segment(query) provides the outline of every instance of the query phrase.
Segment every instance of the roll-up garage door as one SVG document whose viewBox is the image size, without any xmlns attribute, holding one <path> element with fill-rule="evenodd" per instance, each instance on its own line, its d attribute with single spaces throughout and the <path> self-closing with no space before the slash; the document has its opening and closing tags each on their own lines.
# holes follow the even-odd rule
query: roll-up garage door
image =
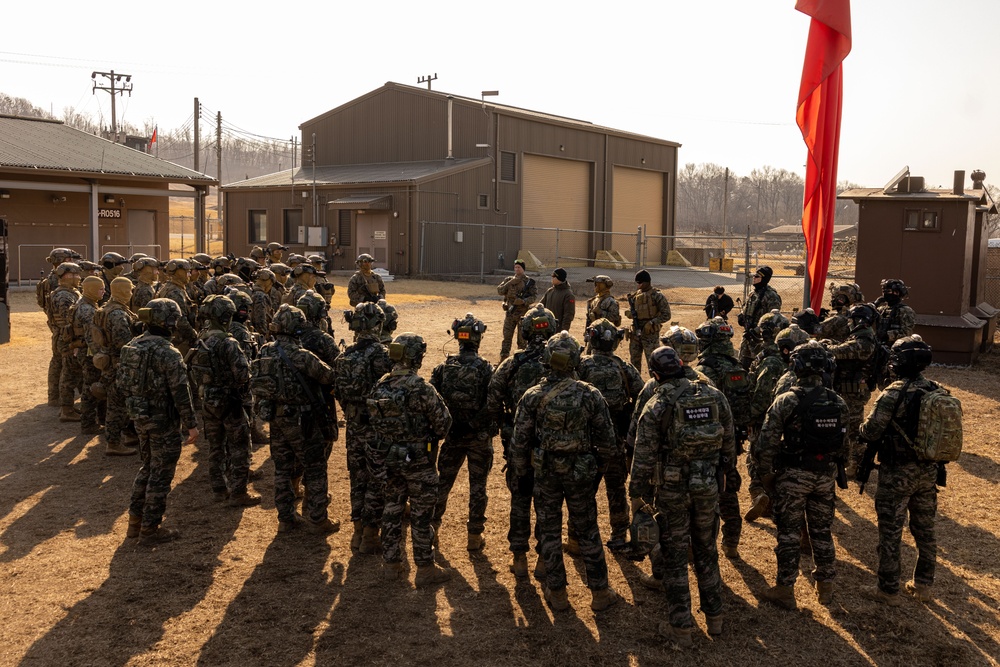
<svg viewBox="0 0 1000 667">
<path fill-rule="evenodd" d="M 635 236 L 637 227 L 646 226 L 645 233 L 652 235 L 663 235 L 663 189 L 664 175 L 660 172 L 615 166 L 613 172 L 612 232 L 624 232 L 633 235 L 629 237 L 613 235 L 612 248 L 620 253 L 626 258 L 634 261 L 636 250 Z"/>
<path fill-rule="evenodd" d="M 540 227 L 559 228 L 558 242 L 554 233 L 526 230 L 522 236 L 522 249 L 530 250 L 547 266 L 582 264 L 590 255 L 591 163 L 530 155 L 523 155 L 523 205 L 522 226 L 527 227 Z"/>
</svg>

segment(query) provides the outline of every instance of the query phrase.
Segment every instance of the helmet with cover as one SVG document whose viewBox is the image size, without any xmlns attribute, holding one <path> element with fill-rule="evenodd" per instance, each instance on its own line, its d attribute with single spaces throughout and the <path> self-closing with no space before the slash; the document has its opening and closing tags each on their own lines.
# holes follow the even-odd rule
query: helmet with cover
<svg viewBox="0 0 1000 667">
<path fill-rule="evenodd" d="M 308 290 L 297 300 L 296 305 L 305 315 L 307 320 L 314 323 L 318 322 L 325 318 L 329 310 L 329 306 L 324 298 L 312 290 Z"/>
<path fill-rule="evenodd" d="M 164 270 L 166 274 L 171 275 L 180 270 L 189 271 L 191 270 L 191 264 L 185 259 L 171 259 L 165 264 Z"/>
<path fill-rule="evenodd" d="M 398 335 L 388 346 L 388 353 L 390 358 L 395 362 L 411 368 L 419 368 L 426 351 L 426 344 L 422 337 L 415 333 L 407 332 Z"/>
<path fill-rule="evenodd" d="M 527 311 L 520 321 L 520 326 L 522 337 L 527 341 L 534 339 L 546 340 L 557 332 L 557 322 L 553 313 L 540 304 L 536 304 L 534 307 Z"/>
<path fill-rule="evenodd" d="M 288 304 L 282 304 L 276 312 L 269 326 L 271 333 L 282 335 L 295 336 L 299 335 L 305 324 L 305 316 L 301 310 Z"/>
<path fill-rule="evenodd" d="M 128 260 L 123 256 L 115 252 L 106 252 L 101 258 L 100 262 L 103 268 L 111 270 L 128 263 Z"/>
<path fill-rule="evenodd" d="M 924 370 L 932 361 L 932 349 L 919 335 L 915 334 L 898 339 L 893 345 L 890 351 L 889 364 L 890 368 L 896 377 L 912 378 Z"/>
<path fill-rule="evenodd" d="M 477 318 L 471 313 L 467 313 L 463 318 L 454 320 L 451 327 L 451 332 L 455 339 L 459 341 L 460 345 L 471 345 L 478 348 L 481 342 L 483 334 L 487 330 L 487 325 L 481 320 Z"/>
<path fill-rule="evenodd" d="M 242 257 L 237 260 L 235 267 L 235 273 L 241 277 L 245 281 L 251 281 L 254 275 L 261 267 L 259 263 L 251 258 Z M 263 251 L 261 249 L 261 255 L 263 255 Z"/>
<path fill-rule="evenodd" d="M 55 275 L 59 278 L 61 278 L 67 273 L 74 273 L 82 276 L 83 270 L 79 265 L 73 262 L 65 261 L 57 266 L 54 270 Z"/>
<path fill-rule="evenodd" d="M 182 315 L 180 308 L 176 302 L 167 298 L 156 298 L 149 301 L 146 307 L 139 310 L 138 319 L 149 325 L 154 331 L 158 328 L 163 331 L 172 332 L 176 327 L 178 322 Z"/>
<path fill-rule="evenodd" d="M 348 324 L 350 330 L 361 334 L 379 334 L 386 319 L 384 311 L 377 304 L 369 302 L 358 303 L 354 311 L 345 311 L 344 316 L 345 320 Z"/>
<path fill-rule="evenodd" d="M 233 319 L 238 322 L 246 322 L 252 309 L 252 298 L 244 291 L 231 286 L 225 289 L 224 294 L 231 300 L 234 305 L 236 310 Z"/>
<path fill-rule="evenodd" d="M 673 348 L 666 346 L 662 346 L 655 349 L 650 356 L 649 365 L 650 372 L 662 379 L 681 377 L 684 375 L 684 363 L 678 352 Z"/>
<path fill-rule="evenodd" d="M 670 347 L 674 349 L 685 363 L 692 363 L 697 359 L 698 353 L 698 336 L 692 331 L 684 327 L 677 325 L 672 325 L 660 339 L 662 345 Z"/>
<path fill-rule="evenodd" d="M 265 256 L 265 252 L 263 248 L 259 246 L 254 246 L 251 250 L 248 257 L 256 262 L 260 262 L 264 260 Z"/>
<path fill-rule="evenodd" d="M 396 331 L 398 324 L 398 312 L 395 307 L 387 303 L 385 299 L 380 299 L 377 303 L 385 315 L 385 319 L 382 325 L 381 332 L 383 338 L 383 342 L 388 342 L 384 340 L 387 336 L 391 336 Z"/>
<path fill-rule="evenodd" d="M 758 323 L 758 327 L 762 335 L 765 340 L 774 340 L 778 333 L 789 326 L 789 320 L 777 309 L 773 309 L 761 317 Z"/>
<path fill-rule="evenodd" d="M 356 266 L 360 266 L 362 263 L 372 263 L 376 260 L 373 256 L 367 253 L 362 253 L 357 257 L 356 262 Z"/>
<path fill-rule="evenodd" d="M 227 273 L 231 270 L 232 264 L 229 258 L 224 256 L 219 256 L 211 260 L 209 264 L 214 276 L 219 276 Z"/>
<path fill-rule="evenodd" d="M 695 331 L 696 336 L 703 347 L 707 346 L 713 343 L 731 339 L 733 336 L 733 329 L 727 322 L 720 317 L 715 317 L 701 324 Z"/>
<path fill-rule="evenodd" d="M 59 264 L 59 263 L 81 258 L 80 254 L 68 248 L 54 248 L 45 260 L 52 264 Z"/>
<path fill-rule="evenodd" d="M 818 341 L 810 340 L 795 348 L 792 353 L 790 359 L 793 369 L 797 376 L 818 375 L 831 372 L 835 369 L 834 357 Z"/>
<path fill-rule="evenodd" d="M 800 345 L 810 340 L 810 336 L 796 324 L 793 323 L 787 328 L 779 332 L 775 338 L 775 342 L 780 350 L 790 352 Z"/>
<path fill-rule="evenodd" d="M 565 331 L 560 331 L 547 340 L 542 357 L 543 362 L 555 371 L 567 373 L 574 371 L 578 367 L 581 357 L 582 348 L 572 335 Z"/>
<path fill-rule="evenodd" d="M 591 323 L 587 331 L 590 344 L 596 349 L 607 352 L 615 350 L 618 346 L 624 335 L 624 330 L 617 327 L 609 320 L 605 318 L 601 318 Z"/>
<path fill-rule="evenodd" d="M 237 310 L 233 301 L 228 297 L 224 295 L 213 295 L 206 296 L 199 309 L 199 312 L 205 314 L 216 327 L 223 330 L 227 330 Z"/>
</svg>

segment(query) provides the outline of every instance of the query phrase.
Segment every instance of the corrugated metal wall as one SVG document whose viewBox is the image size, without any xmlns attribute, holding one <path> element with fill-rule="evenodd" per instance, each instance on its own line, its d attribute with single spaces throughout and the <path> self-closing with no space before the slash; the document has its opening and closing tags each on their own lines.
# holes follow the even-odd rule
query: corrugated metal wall
<svg viewBox="0 0 1000 667">
<path fill-rule="evenodd" d="M 649 234 L 659 234 L 663 226 L 664 202 L 664 173 L 618 166 L 614 166 L 612 180 L 612 231 L 635 234 L 638 227 L 645 227 Z M 637 261 L 634 237 L 612 236 L 608 247 L 618 252 L 631 261 Z"/>
</svg>

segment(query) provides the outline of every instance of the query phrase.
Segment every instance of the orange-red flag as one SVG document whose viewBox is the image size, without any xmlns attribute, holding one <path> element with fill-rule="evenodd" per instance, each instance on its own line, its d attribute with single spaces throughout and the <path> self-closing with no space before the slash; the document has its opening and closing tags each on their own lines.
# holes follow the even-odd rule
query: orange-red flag
<svg viewBox="0 0 1000 667">
<path fill-rule="evenodd" d="M 818 311 L 822 304 L 833 238 L 843 81 L 841 64 L 851 49 L 850 0 L 797 0 L 796 9 L 812 17 L 801 80 L 796 118 L 808 150 L 805 184 L 802 225 L 806 243 L 810 284 L 809 304 Z"/>
<path fill-rule="evenodd" d="M 154 127 L 154 131 L 152 135 L 151 139 L 149 143 L 150 147 L 157 141 L 157 127 Z"/>
</svg>

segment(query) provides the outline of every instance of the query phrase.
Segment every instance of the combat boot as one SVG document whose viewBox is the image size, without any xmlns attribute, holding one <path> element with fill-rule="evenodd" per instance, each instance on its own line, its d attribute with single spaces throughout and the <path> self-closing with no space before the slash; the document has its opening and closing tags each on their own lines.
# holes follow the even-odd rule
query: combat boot
<svg viewBox="0 0 1000 667">
<path fill-rule="evenodd" d="M 563 548 L 564 552 L 573 557 L 579 557 L 581 553 L 578 541 L 575 537 L 567 537 L 563 544 Z"/>
<path fill-rule="evenodd" d="M 723 542 L 722 547 L 723 553 L 726 558 L 732 560 L 739 560 L 740 556 L 738 550 L 738 546 L 724 543 Z M 691 555 L 691 560 L 693 560 L 693 552 Z"/>
<path fill-rule="evenodd" d="M 752 522 L 759 518 L 764 517 L 770 510 L 771 501 L 767 494 L 763 493 L 755 497 L 751 506 L 745 514 L 743 519 L 748 522 Z"/>
<path fill-rule="evenodd" d="M 59 417 L 59 422 L 80 422 L 80 414 L 74 410 L 71 406 L 62 406 Z"/>
<path fill-rule="evenodd" d="M 816 581 L 816 588 L 817 598 L 820 604 L 824 605 L 828 605 L 832 603 L 834 590 L 834 581 Z"/>
<path fill-rule="evenodd" d="M 788 586 L 776 585 L 764 591 L 760 598 L 786 610 L 795 610 L 797 607 L 793 586 Z"/>
<path fill-rule="evenodd" d="M 352 522 L 353 530 L 350 546 L 351 550 L 358 550 L 362 542 L 363 530 L 362 521 L 358 520 Z"/>
<path fill-rule="evenodd" d="M 95 423 L 87 426 L 81 426 L 81 435 L 99 435 L 102 431 L 102 427 L 99 423 Z"/>
<path fill-rule="evenodd" d="M 126 430 L 122 432 L 122 445 L 129 447 L 134 447 L 138 445 L 139 441 L 138 435 L 130 430 Z"/>
<path fill-rule="evenodd" d="M 610 540 L 606 544 L 607 548 L 613 553 L 621 553 L 629 551 L 631 548 L 630 544 L 626 541 L 625 537 L 621 535 L 613 535 Z"/>
<path fill-rule="evenodd" d="M 452 577 L 452 570 L 448 568 L 443 568 L 434 563 L 424 565 L 418 565 L 414 583 L 417 588 L 429 586 L 447 581 Z"/>
<path fill-rule="evenodd" d="M 295 530 L 305 522 L 305 519 L 297 513 L 295 513 L 291 521 L 283 521 L 279 520 L 278 529 L 278 533 L 287 533 Z"/>
<path fill-rule="evenodd" d="M 151 546 L 168 542 L 180 537 L 180 533 L 175 529 L 159 527 L 152 529 L 140 529 L 139 542 L 140 545 Z"/>
<path fill-rule="evenodd" d="M 321 535 L 327 535 L 338 532 L 340 528 L 340 522 L 326 518 L 317 522 L 307 519 L 303 525 L 306 531 L 312 534 Z"/>
<path fill-rule="evenodd" d="M 373 526 L 364 526 L 361 542 L 359 548 L 360 553 L 365 554 L 378 554 L 381 550 L 381 546 L 378 533 L 378 528 Z"/>
<path fill-rule="evenodd" d="M 528 573 L 527 558 L 525 553 L 513 553 L 509 569 L 518 578 L 528 578 Z"/>
<path fill-rule="evenodd" d="M 861 596 L 869 600 L 883 603 L 891 607 L 899 607 L 903 603 L 898 594 L 890 594 L 885 592 L 877 586 L 863 587 L 860 591 Z"/>
<path fill-rule="evenodd" d="M 566 587 L 565 586 L 556 589 L 552 589 L 546 586 L 543 589 L 545 599 L 553 611 L 560 612 L 570 609 Z"/>
<path fill-rule="evenodd" d="M 662 578 L 658 578 L 652 574 L 640 574 L 640 583 L 646 588 L 657 591 L 664 591 Z"/>
<path fill-rule="evenodd" d="M 485 547 L 485 540 L 482 534 L 468 533 L 467 550 L 471 552 L 480 551 Z"/>
<path fill-rule="evenodd" d="M 543 557 L 539 555 L 536 561 L 536 565 L 533 574 L 534 578 L 539 581 L 544 582 L 546 575 L 547 571 L 544 559 Z"/>
<path fill-rule="evenodd" d="M 718 636 L 722 634 L 723 630 L 723 618 L 722 614 L 711 616 L 706 614 L 706 621 L 707 631 L 710 636 Z"/>
<path fill-rule="evenodd" d="M 133 515 L 130 514 L 128 518 L 128 525 L 126 535 L 127 538 L 138 538 L 140 535 L 142 517 Z"/>
<path fill-rule="evenodd" d="M 922 584 L 914 582 L 907 582 L 905 585 L 905 590 L 917 600 L 923 603 L 930 603 L 933 599 L 932 586 L 927 584 Z"/>
<path fill-rule="evenodd" d="M 106 446 L 104 454 L 107 456 L 126 456 L 135 455 L 138 451 L 134 448 L 129 448 L 117 443 L 112 443 L 108 442 Z"/>
<path fill-rule="evenodd" d="M 692 633 L 690 628 L 680 628 L 673 626 L 665 622 L 660 624 L 659 629 L 659 634 L 665 638 L 669 639 L 676 643 L 681 648 L 689 648 L 693 647 Z"/>
<path fill-rule="evenodd" d="M 592 591 L 592 596 L 591 609 L 595 612 L 603 611 L 609 608 L 619 601 L 619 597 L 614 590 L 609 587 Z"/>
<path fill-rule="evenodd" d="M 232 507 L 250 507 L 260 505 L 262 500 L 260 495 L 249 493 L 243 490 L 243 492 L 232 494 L 228 500 L 228 505 Z"/>
<path fill-rule="evenodd" d="M 393 562 L 383 562 L 382 567 L 382 571 L 383 579 L 390 581 L 395 581 L 404 578 L 405 574 L 403 563 L 399 561 L 395 561 Z"/>
</svg>

